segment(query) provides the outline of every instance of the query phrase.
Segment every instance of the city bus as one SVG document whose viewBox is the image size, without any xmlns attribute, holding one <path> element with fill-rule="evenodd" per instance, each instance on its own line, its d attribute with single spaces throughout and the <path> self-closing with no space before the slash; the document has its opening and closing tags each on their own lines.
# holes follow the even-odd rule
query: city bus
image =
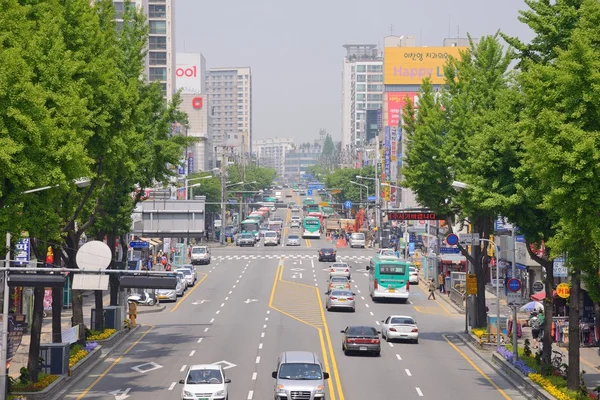
<svg viewBox="0 0 600 400">
<path fill-rule="evenodd" d="M 309 204 L 315 204 L 315 200 L 312 198 L 308 197 L 304 199 L 303 200 L 303 205 L 305 206 Z"/>
<path fill-rule="evenodd" d="M 258 211 L 263 212 L 265 213 L 267 220 L 270 216 L 270 208 L 266 207 L 262 206 L 264 207 L 259 208 Z"/>
<path fill-rule="evenodd" d="M 321 223 L 320 218 L 316 217 L 306 216 L 303 221 L 303 229 L 302 238 L 314 238 L 319 239 L 321 235 L 320 231 L 321 227 Z"/>
<path fill-rule="evenodd" d="M 319 212 L 309 212 L 307 216 L 312 217 L 314 217 L 319 218 L 320 224 L 323 225 L 324 223 L 324 217 L 323 213 Z"/>
<path fill-rule="evenodd" d="M 255 219 L 250 219 L 250 218 L 243 221 L 242 220 L 241 227 L 241 233 L 250 233 L 254 234 L 257 241 L 259 240 L 259 227 L 260 223 Z"/>
<path fill-rule="evenodd" d="M 399 299 L 403 304 L 408 301 L 410 290 L 410 269 L 411 263 L 394 257 L 378 255 L 372 258 L 369 265 L 366 268 L 369 274 L 369 292 L 371 299 L 375 302 L 383 298 L 388 298 Z"/>
<path fill-rule="evenodd" d="M 316 204 L 306 204 L 305 207 L 305 212 L 308 213 L 320 213 L 320 207 Z"/>
<path fill-rule="evenodd" d="M 254 220 L 260 225 L 264 222 L 264 218 L 262 214 L 258 213 L 254 212 L 256 213 L 252 213 L 245 219 L 248 220 Z"/>
</svg>

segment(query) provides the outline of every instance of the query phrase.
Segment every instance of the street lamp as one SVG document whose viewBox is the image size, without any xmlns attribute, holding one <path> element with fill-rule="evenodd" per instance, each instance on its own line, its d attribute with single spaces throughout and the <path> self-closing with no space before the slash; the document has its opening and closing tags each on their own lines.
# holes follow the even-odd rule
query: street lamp
<svg viewBox="0 0 600 400">
<path fill-rule="evenodd" d="M 0 395 L 5 396 L 7 392 L 7 366 L 8 344 L 8 328 L 9 300 L 9 291 L 8 282 L 9 274 L 8 269 L 6 269 L 3 278 L 3 291 L 2 326 L 0 352 Z M 11 255 L 11 232 L 6 232 L 6 244 L 7 252 L 5 258 L 5 266 L 6 268 L 10 267 Z M 91 185 L 91 180 L 84 178 L 79 179 L 72 181 L 77 187 L 82 188 Z M 20 194 L 30 194 L 54 188 L 61 185 L 53 185 L 27 190 Z"/>
<path fill-rule="evenodd" d="M 200 180 L 209 179 L 213 178 L 212 176 L 208 175 L 209 176 L 204 176 L 185 180 L 185 200 L 189 200 L 188 194 L 189 192 L 189 188 L 199 186 L 199 184 L 190 186 L 189 185 L 190 182 Z"/>
<path fill-rule="evenodd" d="M 369 189 L 368 185 L 361 184 L 354 181 L 350 181 L 350 183 L 358 186 L 362 188 L 360 190 L 361 206 L 362 204 L 362 189 L 363 187 L 366 189 L 367 197 L 366 216 L 367 214 L 367 223 L 368 225 L 369 211 Z"/>
</svg>

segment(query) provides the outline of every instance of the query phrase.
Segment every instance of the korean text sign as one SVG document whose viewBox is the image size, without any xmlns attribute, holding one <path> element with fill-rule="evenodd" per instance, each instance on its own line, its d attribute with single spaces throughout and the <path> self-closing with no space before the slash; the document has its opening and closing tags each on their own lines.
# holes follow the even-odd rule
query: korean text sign
<svg viewBox="0 0 600 400">
<path fill-rule="evenodd" d="M 384 84 L 387 85 L 397 84 L 401 85 L 412 84 L 420 85 L 423 79 L 429 77 L 431 80 L 432 84 L 444 84 L 444 67 L 449 57 L 460 58 L 460 51 L 468 51 L 468 47 L 386 47 L 384 50 Z"/>
</svg>

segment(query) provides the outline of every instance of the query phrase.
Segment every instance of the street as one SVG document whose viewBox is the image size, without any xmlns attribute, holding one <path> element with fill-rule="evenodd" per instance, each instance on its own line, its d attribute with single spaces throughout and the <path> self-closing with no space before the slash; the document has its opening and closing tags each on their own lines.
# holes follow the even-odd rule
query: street
<svg viewBox="0 0 600 400">
<path fill-rule="evenodd" d="M 521 399 L 519 393 L 469 350 L 454 334 L 464 327 L 464 317 L 436 301 L 428 300 L 424 288 L 412 285 L 409 303 L 373 303 L 368 296 L 366 266 L 375 249 L 339 249 L 337 258 L 350 263 L 353 271 L 353 288 L 357 300 L 355 313 L 326 311 L 324 305 L 329 263 L 317 262 L 317 250 L 328 244 L 325 239 L 302 241 L 301 248 L 264 247 L 240 248 L 232 246 L 213 249 L 212 264 L 197 267 L 198 282 L 178 303 L 169 304 L 163 313 L 142 315 L 137 321 L 143 326 L 111 356 L 60 398 L 77 399 L 181 399 L 181 386 L 178 382 L 191 364 L 221 363 L 232 382 L 229 386 L 229 399 L 273 399 L 273 381 L 271 374 L 281 353 L 290 350 L 305 350 L 318 353 L 331 377 L 327 383 L 327 398 L 334 400 L 373 398 L 450 398 Z M 382 357 L 343 355 L 340 330 L 349 325 L 370 325 L 379 328 L 380 321 L 393 314 L 410 315 L 416 319 L 420 333 L 420 344 L 382 342 Z M 287 210 L 278 210 L 285 217 Z"/>
</svg>

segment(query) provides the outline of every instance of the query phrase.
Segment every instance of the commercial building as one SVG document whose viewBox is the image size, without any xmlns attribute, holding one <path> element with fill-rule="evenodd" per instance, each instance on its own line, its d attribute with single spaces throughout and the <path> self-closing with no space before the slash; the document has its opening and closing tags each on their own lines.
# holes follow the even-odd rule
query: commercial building
<svg viewBox="0 0 600 400">
<path fill-rule="evenodd" d="M 254 140 L 252 146 L 257 163 L 261 166 L 268 167 L 276 169 L 279 177 L 285 177 L 285 167 L 286 153 L 290 150 L 294 148 L 294 140 L 291 138 L 273 138 L 271 139 L 266 139 Z"/>
<path fill-rule="evenodd" d="M 297 182 L 305 178 L 309 167 L 313 166 L 319 163 L 323 150 L 323 146 L 327 133 L 324 129 L 320 129 L 319 138 L 312 143 L 308 142 L 296 146 L 292 149 L 288 150 L 285 156 L 285 164 L 284 179 L 289 182 Z"/>
<path fill-rule="evenodd" d="M 455 39 L 445 39 L 443 45 L 439 47 L 416 47 L 414 37 L 398 36 L 389 36 L 384 39 L 384 96 L 382 118 L 382 132 L 379 158 L 384 181 L 392 185 L 396 185 L 403 180 L 401 169 L 406 146 L 406 138 L 402 134 L 402 112 L 408 100 L 418 109 L 418 99 L 422 80 L 427 77 L 431 80 L 434 90 L 438 90 L 444 83 L 444 66 L 449 56 L 460 57 L 460 51 L 468 49 L 468 39 L 461 38 Z M 382 196 L 389 206 L 396 207 L 409 208 L 418 206 L 414 193 L 408 189 L 400 189 L 395 197 L 392 188 L 388 186 L 383 188 Z"/>
<path fill-rule="evenodd" d="M 243 160 L 249 160 L 252 153 L 252 83 L 251 69 L 247 67 L 235 68 L 212 68 L 207 72 L 206 79 L 207 92 L 211 105 L 211 121 L 213 138 L 216 146 L 229 148 L 235 155 Z"/>
<path fill-rule="evenodd" d="M 341 137 L 342 149 L 352 153 L 357 149 L 363 147 L 371 138 L 368 134 L 369 130 L 367 116 L 369 110 L 374 111 L 382 109 L 383 93 L 383 57 L 376 45 L 370 44 L 364 45 L 348 44 L 343 46 L 347 52 L 343 62 L 342 79 L 342 133 Z"/>
<path fill-rule="evenodd" d="M 180 134 L 185 136 L 197 138 L 198 141 L 186 149 L 185 162 L 179 172 L 190 174 L 202 171 L 209 171 L 213 168 L 214 162 L 214 148 L 212 138 L 209 132 L 209 111 L 210 107 L 207 101 L 207 95 L 195 93 L 181 93 L 182 101 L 180 105 L 180 110 L 188 114 L 188 127 L 181 126 Z"/>
<path fill-rule="evenodd" d="M 175 90 L 175 39 L 174 0 L 132 0 L 131 3 L 135 5 L 138 9 L 142 9 L 147 18 L 149 30 L 148 43 L 145 66 L 145 75 L 150 82 L 159 81 L 161 84 L 163 93 L 167 101 L 171 101 Z M 113 1 L 117 17 L 116 16 L 117 29 L 124 23 L 122 17 L 125 10 L 125 1 Z"/>
<path fill-rule="evenodd" d="M 206 93 L 206 61 L 203 55 L 199 53 L 176 53 L 176 90 L 182 90 L 182 93 Z"/>
</svg>

